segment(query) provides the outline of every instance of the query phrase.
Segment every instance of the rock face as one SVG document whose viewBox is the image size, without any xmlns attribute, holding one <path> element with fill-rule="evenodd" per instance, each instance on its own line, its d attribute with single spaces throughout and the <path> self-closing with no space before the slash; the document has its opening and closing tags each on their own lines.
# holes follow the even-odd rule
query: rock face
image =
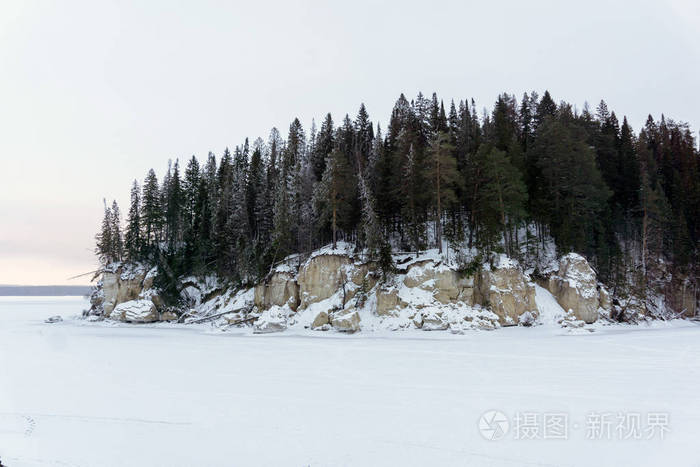
<svg viewBox="0 0 700 467">
<path fill-rule="evenodd" d="M 607 292 L 600 293 L 595 273 L 583 256 L 573 253 L 569 253 L 560 259 L 558 272 L 547 279 L 546 287 L 565 311 L 571 310 L 576 319 L 589 323 L 595 322 L 599 314 L 598 307 L 610 307 Z"/>
<path fill-rule="evenodd" d="M 159 320 L 158 312 L 153 302 L 147 299 L 142 299 L 138 300 L 132 300 L 118 304 L 112 311 L 109 316 L 110 318 L 121 321 L 136 323 L 145 323 L 157 321 Z"/>
<path fill-rule="evenodd" d="M 331 254 L 324 254 L 310 258 L 301 268 L 298 274 L 299 294 L 302 309 L 309 305 L 326 299 L 330 297 L 346 284 L 351 281 L 346 272 L 346 266 L 351 265 L 351 260 L 348 256 Z"/>
<path fill-rule="evenodd" d="M 255 296 L 254 301 L 255 305 L 262 309 L 266 309 L 272 306 L 283 306 L 288 304 L 292 310 L 296 310 L 299 304 L 299 287 L 292 273 L 286 272 L 274 272 L 267 280 L 255 287 Z"/>
<path fill-rule="evenodd" d="M 102 285 L 104 296 L 104 300 L 102 304 L 105 316 L 110 316 L 111 313 L 118 304 L 137 299 L 143 288 L 143 283 L 146 276 L 146 271 L 141 265 L 120 265 L 110 270 L 104 272 L 102 278 Z"/>
<path fill-rule="evenodd" d="M 486 264 L 477 275 L 477 286 L 475 292 L 475 298 L 480 304 L 489 308 L 498 316 L 500 324 L 504 326 L 517 325 L 520 321 L 520 317 L 527 312 L 537 315 L 537 306 L 535 300 L 535 286 L 527 280 L 516 261 L 501 255 L 494 260 L 493 268 Z"/>
<path fill-rule="evenodd" d="M 441 265 L 435 265 L 433 261 L 429 260 L 412 264 L 409 268 L 403 283 L 408 287 L 417 287 L 432 293 L 436 300 L 443 304 L 461 301 L 469 305 L 473 304 L 473 291 L 474 283 L 473 278 L 461 277 L 457 271 Z"/>
<path fill-rule="evenodd" d="M 207 316 L 229 309 L 228 321 L 239 325 L 242 315 L 260 316 L 254 326 L 255 333 L 278 332 L 298 323 L 307 328 L 356 332 L 362 326 L 371 329 L 421 328 L 425 330 L 449 330 L 453 332 L 515 325 L 532 326 L 538 316 L 534 285 L 518 263 L 503 255 L 492 256 L 489 263 L 480 265 L 472 276 L 466 276 L 442 261 L 435 250 L 421 253 L 415 258 L 406 254 L 397 261 L 400 266 L 386 283 L 378 284 L 377 264 L 362 262 L 347 249 L 320 250 L 310 257 L 297 272 L 295 266 L 281 265 L 262 283 L 248 290 L 225 289 L 215 276 L 182 278 L 180 292 L 190 316 L 201 314 Z M 141 265 L 114 264 L 104 272 L 100 287 L 93 295 L 93 309 L 104 310 L 104 316 L 123 321 L 142 322 L 177 319 L 176 310 L 167 309 L 154 286 L 155 269 L 148 271 Z M 612 306 L 608 292 L 598 283 L 594 272 L 582 256 L 569 253 L 551 268 L 556 270 L 541 281 L 574 321 L 590 323 L 597 319 L 600 308 L 609 310 Z M 678 300 L 693 314 L 696 309 L 695 288 L 689 288 Z M 246 313 L 234 314 L 239 308 Z"/>
<path fill-rule="evenodd" d="M 391 315 L 392 311 L 406 307 L 408 305 L 399 297 L 398 290 L 394 289 L 387 290 L 379 287 L 376 292 L 376 314 L 380 316 Z"/>
</svg>

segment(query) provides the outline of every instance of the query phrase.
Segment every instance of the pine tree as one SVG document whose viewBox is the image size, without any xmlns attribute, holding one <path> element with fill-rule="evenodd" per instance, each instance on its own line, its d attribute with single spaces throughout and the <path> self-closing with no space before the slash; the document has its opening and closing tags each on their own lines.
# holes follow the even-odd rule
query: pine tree
<svg viewBox="0 0 700 467">
<path fill-rule="evenodd" d="M 127 259 L 132 262 L 140 260 L 142 251 L 141 225 L 140 210 L 141 212 L 140 193 L 140 188 L 137 181 L 134 180 L 131 191 L 130 200 L 130 206 L 128 214 L 127 229 L 125 235 L 125 250 Z"/>
<path fill-rule="evenodd" d="M 315 210 L 321 226 L 330 225 L 333 248 L 336 248 L 338 230 L 349 227 L 347 220 L 352 208 L 351 197 L 354 193 L 351 184 L 351 171 L 346 156 L 339 149 L 335 149 L 330 155 L 326 164 L 326 169 L 314 195 Z"/>
<path fill-rule="evenodd" d="M 647 274 L 649 260 L 657 261 L 662 258 L 668 230 L 670 222 L 669 215 L 671 210 L 661 188 L 655 185 L 651 182 L 646 170 L 643 170 L 641 184 L 639 195 L 642 214 L 642 224 L 641 228 L 642 246 L 641 253 L 642 273 L 645 279 Z"/>
<path fill-rule="evenodd" d="M 476 156 L 479 164 L 482 168 L 478 192 L 478 209 L 480 222 L 483 231 L 480 239 L 483 245 L 491 250 L 498 237 L 502 236 L 507 254 L 514 257 L 516 253 L 513 237 L 512 228 L 517 228 L 519 221 L 525 217 L 525 204 L 527 200 L 527 191 L 520 172 L 511 162 L 507 154 L 503 151 L 483 145 Z"/>
<path fill-rule="evenodd" d="M 175 251 L 181 244 L 183 235 L 182 222 L 182 209 L 184 198 L 179 171 L 179 161 L 176 159 L 172 172 L 165 180 L 166 183 L 165 188 L 165 217 L 166 235 L 168 239 L 168 248 L 171 253 Z"/>
<path fill-rule="evenodd" d="M 111 209 L 107 207 L 106 200 L 103 199 L 104 213 L 100 232 L 96 236 L 96 247 L 95 251 L 100 261 L 103 265 L 108 264 L 114 261 L 112 234 L 112 229 L 113 225 Z"/>
<path fill-rule="evenodd" d="M 294 238 L 292 234 L 292 219 L 286 178 L 282 177 L 275 193 L 275 199 L 273 211 L 273 230 L 272 235 L 273 257 L 273 261 L 282 259 L 293 252 L 294 244 Z"/>
<path fill-rule="evenodd" d="M 548 91 L 541 98 L 534 92 L 524 95 L 519 106 L 512 95 L 499 94 L 492 111 L 477 112 L 474 100 L 450 101 L 449 113 L 435 92 L 429 100 L 421 93 L 410 103 L 402 93 L 395 103 L 385 135 L 372 124 L 363 104 L 353 121 L 347 114 L 337 129 L 328 113 L 317 130 L 314 122 L 308 140 L 298 118 L 291 123 L 286 142 L 273 127 L 266 145 L 258 138 L 250 148 L 248 139 L 232 153 L 225 149 L 219 165 L 211 152 L 203 168 L 193 155 L 181 177 L 179 162 L 170 163 L 160 185 L 152 168 L 140 188 L 134 181 L 123 244 L 117 203 L 107 206 L 95 249 L 103 264 L 124 259 L 159 266 L 158 284 L 170 300 L 177 300 L 177 277 L 188 274 L 206 274 L 215 269 L 222 278 L 238 285 L 256 282 L 276 260 L 341 238 L 353 242 L 381 265 L 385 280 L 392 272 L 391 244 L 404 250 L 426 249 L 428 228 L 434 222 L 435 241 L 440 249 L 444 238 L 458 244 L 468 235 L 468 245 L 498 250 L 502 245 L 510 256 L 520 255 L 518 231 L 525 221 L 536 229 L 536 251 L 553 237 L 559 253 L 574 250 L 586 255 L 609 286 L 627 286 L 640 277 L 642 285 L 661 280 L 662 274 L 696 280 L 700 254 L 700 154 L 688 126 L 662 116 L 658 124 L 650 116 L 637 138 L 625 117 L 621 123 L 602 100 L 594 117 L 586 103 L 580 115 L 570 103 L 555 103 Z M 642 274 L 630 278 L 639 264 Z"/>
<path fill-rule="evenodd" d="M 216 157 L 211 151 L 208 155 L 207 162 L 201 175 L 197 207 L 196 211 L 199 219 L 196 238 L 198 239 L 195 250 L 196 256 L 193 262 L 193 267 L 196 272 L 204 273 L 213 263 L 215 256 L 215 239 L 214 234 L 215 216 L 217 211 L 218 201 L 217 178 L 217 168 Z"/>
<path fill-rule="evenodd" d="M 538 154 L 537 163 L 542 175 L 543 189 L 543 198 L 540 200 L 543 214 L 550 226 L 558 245 L 564 251 L 579 251 L 585 254 L 592 253 L 592 239 L 597 238 L 596 231 L 599 225 L 600 216 L 610 195 L 610 191 L 606 186 L 596 165 L 593 151 L 586 141 L 585 136 L 578 127 L 570 129 L 554 119 L 545 119 L 532 148 Z"/>
<path fill-rule="evenodd" d="M 373 149 L 374 137 L 373 127 L 364 104 L 361 105 L 354 123 L 354 130 L 355 146 L 354 150 L 357 161 L 358 173 L 365 171 Z"/>
<path fill-rule="evenodd" d="M 375 201 L 370 189 L 364 177 L 361 175 L 358 177 L 359 191 L 362 207 L 362 227 L 365 244 L 370 259 L 376 259 L 384 247 L 385 243 L 375 206 Z"/>
<path fill-rule="evenodd" d="M 143 233 L 146 246 L 149 251 L 158 246 L 161 239 L 162 216 L 160 195 L 157 177 L 153 169 L 150 169 L 143 185 L 142 206 L 142 212 L 140 216 L 143 226 Z"/>
<path fill-rule="evenodd" d="M 200 166 L 196 157 L 192 156 L 187 165 L 182 185 L 182 214 L 184 251 L 182 251 L 184 267 L 185 270 L 192 270 L 197 252 L 197 245 L 200 241 L 198 236 L 202 219 L 202 208 L 203 196 L 200 176 Z"/>
<path fill-rule="evenodd" d="M 440 131 L 436 135 L 432 142 L 430 150 L 430 179 L 432 183 L 432 190 L 434 194 L 435 218 L 435 238 L 439 252 L 442 253 L 442 220 L 443 211 L 457 203 L 457 197 L 456 193 L 457 189 L 461 187 L 462 181 L 458 173 L 456 160 L 453 155 L 454 147 L 450 143 L 449 135 L 445 131 Z"/>
<path fill-rule="evenodd" d="M 618 166 L 617 171 L 619 175 L 619 183 L 617 189 L 617 197 L 621 206 L 625 211 L 629 211 L 633 209 L 639 204 L 640 176 L 639 162 L 637 157 L 632 129 L 628 123 L 626 117 L 624 117 L 620 135 L 620 142 Z"/>
<path fill-rule="evenodd" d="M 261 214 L 260 210 L 262 206 L 261 200 L 264 195 L 265 177 L 262 156 L 262 150 L 259 145 L 253 151 L 250 163 L 246 191 L 246 203 L 251 235 L 254 239 L 259 237 L 259 229 L 258 225 L 261 218 Z"/>
<path fill-rule="evenodd" d="M 200 181 L 200 166 L 196 157 L 192 156 L 187 165 L 182 185 L 182 198 L 183 202 L 182 209 L 182 214 L 185 231 L 185 236 L 192 235 L 196 231 L 195 220 L 197 216 L 197 203 L 199 195 Z"/>
<path fill-rule="evenodd" d="M 110 238 L 112 244 L 111 249 L 111 253 L 114 261 L 121 261 L 123 256 L 123 241 L 121 229 L 121 217 L 120 210 L 115 199 L 112 204 L 110 221 L 111 220 Z"/>
<path fill-rule="evenodd" d="M 410 144 L 408 153 L 404 163 L 403 172 L 403 180 L 401 184 L 402 199 L 403 199 L 401 214 L 403 222 L 406 226 L 409 248 L 415 251 L 421 250 L 425 248 L 425 231 L 420 210 L 421 198 L 420 188 L 422 185 L 419 174 L 421 169 L 413 145 Z"/>
<path fill-rule="evenodd" d="M 547 117 L 552 118 L 556 116 L 557 111 L 557 107 L 549 92 L 546 90 L 542 98 L 536 106 L 536 110 L 534 120 L 536 129 L 544 122 Z M 531 101 L 532 104 L 532 98 Z"/>
<path fill-rule="evenodd" d="M 334 140 L 334 134 L 333 121 L 330 113 L 328 113 L 325 118 L 322 124 L 319 132 L 316 138 L 316 143 L 311 156 L 311 163 L 316 181 L 320 181 L 325 170 L 326 159 L 333 149 L 335 143 Z"/>
</svg>

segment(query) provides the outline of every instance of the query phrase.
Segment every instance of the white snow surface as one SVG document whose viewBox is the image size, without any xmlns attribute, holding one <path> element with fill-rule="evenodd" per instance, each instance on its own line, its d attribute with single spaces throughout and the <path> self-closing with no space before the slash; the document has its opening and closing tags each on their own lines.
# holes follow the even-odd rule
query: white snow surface
<svg viewBox="0 0 700 467">
<path fill-rule="evenodd" d="M 7 467 L 38 466 L 301 466 L 450 465 L 471 466 L 698 466 L 700 326 L 688 321 L 654 322 L 650 325 L 594 325 L 596 331 L 574 336 L 555 326 L 514 327 L 460 335 L 415 331 L 344 335 L 296 328 L 285 334 L 254 335 L 251 328 L 222 332 L 208 325 L 147 324 L 138 326 L 111 322 L 91 322 L 73 318 L 89 305 L 79 297 L 0 298 L 0 457 Z M 586 439 L 586 420 L 590 413 L 621 413 L 646 415 L 650 412 L 669 414 L 668 434 L 648 440 Z M 557 412 L 569 416 L 568 440 L 514 440 L 513 419 L 515 412 L 545 414 Z M 478 431 L 478 417 L 490 410 L 501 410 L 511 421 L 509 433 L 499 441 L 486 441 Z M 43 324 L 44 318 L 62 314 L 64 322 Z M 551 303 L 540 306 L 541 316 L 551 312 Z"/>
<path fill-rule="evenodd" d="M 546 289 L 534 283 L 536 294 L 535 298 L 539 314 L 538 318 L 538 322 L 544 325 L 553 326 L 558 326 L 559 321 L 566 316 L 566 312 L 556 300 L 556 298 Z"/>
</svg>

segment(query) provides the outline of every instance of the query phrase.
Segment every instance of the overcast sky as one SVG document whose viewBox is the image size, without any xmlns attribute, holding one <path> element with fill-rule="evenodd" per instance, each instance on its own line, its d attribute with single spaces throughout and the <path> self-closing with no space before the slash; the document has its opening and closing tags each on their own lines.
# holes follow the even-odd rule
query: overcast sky
<svg viewBox="0 0 700 467">
<path fill-rule="evenodd" d="M 700 3 L 695 0 L 629 1 L 534 1 L 376 2 L 156 1 L 126 2 L 1 0 L 0 11 L 0 284 L 84 284 L 89 278 L 67 281 L 69 277 L 96 269 L 92 241 L 102 215 L 102 198 L 117 199 L 125 213 L 131 181 L 154 167 L 161 178 L 169 158 L 202 157 L 242 143 L 245 136 L 266 138 L 273 125 L 285 136 L 291 119 L 299 116 L 306 129 L 330 110 L 337 122 L 347 113 L 353 115 L 364 101 L 373 120 L 386 124 L 392 105 L 402 91 L 411 99 L 419 90 L 428 95 L 435 91 L 444 100 L 475 97 L 478 107 L 490 107 L 501 91 L 521 96 L 524 91 L 549 89 L 556 101 L 564 99 L 581 107 L 586 100 L 594 106 L 602 97 L 619 116 L 627 115 L 636 131 L 650 113 L 689 122 L 696 131 L 700 122 Z"/>
</svg>

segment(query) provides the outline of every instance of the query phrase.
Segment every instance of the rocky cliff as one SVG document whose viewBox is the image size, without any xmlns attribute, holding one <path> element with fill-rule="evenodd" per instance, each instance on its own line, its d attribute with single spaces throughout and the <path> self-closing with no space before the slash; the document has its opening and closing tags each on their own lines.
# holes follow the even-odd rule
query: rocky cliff
<svg viewBox="0 0 700 467">
<path fill-rule="evenodd" d="M 215 277 L 181 279 L 179 319 L 184 322 L 199 321 L 209 318 L 223 324 L 252 324 L 256 333 L 279 332 L 291 327 L 348 332 L 379 330 L 420 329 L 427 331 L 448 330 L 456 334 L 472 329 L 493 329 L 497 327 L 536 324 L 538 315 L 534 282 L 517 262 L 503 255 L 493 255 L 468 272 L 460 271 L 456 265 L 447 263 L 435 250 L 416 255 L 396 255 L 396 273 L 382 282 L 376 265 L 342 246 L 335 250 L 327 248 L 316 251 L 300 264 L 281 263 L 263 280 L 252 288 L 237 289 L 223 285 Z M 94 313 L 108 319 L 138 323 L 177 319 L 179 315 L 166 308 L 153 284 L 156 271 L 140 265 L 117 264 L 106 268 L 92 300 Z M 609 313 L 611 305 L 607 290 L 597 282 L 595 273 L 582 256 L 571 253 L 563 257 L 544 274 L 539 275 L 537 281 L 551 293 L 568 315 L 567 320 L 590 324 Z"/>
<path fill-rule="evenodd" d="M 153 287 L 156 272 L 155 268 L 149 269 L 140 264 L 112 264 L 107 266 L 103 272 L 95 292 L 91 297 L 91 304 L 93 312 L 105 318 L 122 321 L 139 323 L 160 321 L 177 320 L 177 315 L 172 311 L 166 310 L 158 291 Z"/>
</svg>

